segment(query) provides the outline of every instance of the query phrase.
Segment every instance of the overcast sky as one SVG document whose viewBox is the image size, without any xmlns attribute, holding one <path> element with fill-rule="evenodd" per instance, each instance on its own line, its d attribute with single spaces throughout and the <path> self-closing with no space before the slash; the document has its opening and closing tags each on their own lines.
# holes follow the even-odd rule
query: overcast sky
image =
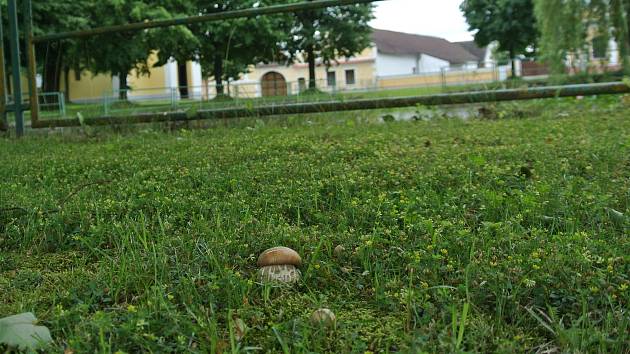
<svg viewBox="0 0 630 354">
<path fill-rule="evenodd" d="M 462 14 L 459 9 L 459 6 L 463 0 L 385 0 L 387 1 L 377 2 L 377 6 L 375 14 L 376 18 L 371 24 L 374 28 L 441 37 L 451 41 L 463 41 L 472 40 L 472 34 L 468 32 L 468 27 Z"/>
</svg>

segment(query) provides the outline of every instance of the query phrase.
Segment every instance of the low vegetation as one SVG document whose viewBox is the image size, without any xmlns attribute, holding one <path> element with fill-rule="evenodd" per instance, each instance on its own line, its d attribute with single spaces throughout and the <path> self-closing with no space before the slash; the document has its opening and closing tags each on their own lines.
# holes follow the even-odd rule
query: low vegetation
<svg viewBox="0 0 630 354">
<path fill-rule="evenodd" d="M 52 333 L 51 352 L 266 352 L 270 353 L 333 352 L 627 352 L 630 347 L 630 258 L 630 108 L 627 97 L 549 100 L 483 107 L 484 119 L 438 119 L 380 123 L 362 118 L 364 113 L 243 121 L 212 129 L 165 132 L 145 125 L 132 133 L 69 132 L 0 141 L 0 317 L 32 311 Z M 256 260 L 261 251 L 276 246 L 288 246 L 302 255 L 301 278 L 293 287 L 275 287 L 258 283 Z M 309 319 L 315 310 L 324 308 L 335 312 L 336 326 L 319 325 Z"/>
</svg>

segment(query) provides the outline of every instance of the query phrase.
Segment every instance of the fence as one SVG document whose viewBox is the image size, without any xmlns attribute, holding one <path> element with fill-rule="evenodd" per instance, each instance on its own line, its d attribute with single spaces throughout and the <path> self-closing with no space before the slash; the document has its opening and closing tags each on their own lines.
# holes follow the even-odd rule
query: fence
<svg viewBox="0 0 630 354">
<path fill-rule="evenodd" d="M 445 69 L 438 72 L 410 75 L 376 77 L 371 80 L 358 81 L 350 85 L 340 84 L 323 80 L 316 80 L 316 90 L 308 89 L 308 81 L 287 82 L 283 80 L 261 82 L 255 81 L 225 81 L 220 91 L 214 83 L 205 81 L 199 86 L 136 88 L 121 90 L 105 89 L 100 98 L 89 98 L 76 100 L 67 107 L 60 104 L 54 112 L 55 102 L 63 101 L 63 98 L 54 98 L 57 93 L 43 94 L 50 102 L 43 105 L 49 105 L 51 110 L 42 112 L 48 119 L 61 118 L 75 118 L 79 112 L 84 117 L 118 117 L 142 114 L 189 112 L 193 113 L 200 110 L 210 110 L 235 109 L 254 110 L 264 106 L 279 109 L 285 105 L 346 102 L 355 99 L 372 99 L 392 97 L 423 96 L 427 95 L 493 88 L 507 88 L 511 86 L 502 82 L 509 78 L 511 67 L 507 66 L 493 66 L 473 70 Z M 517 74 L 525 78 L 542 79 L 533 81 L 527 86 L 537 86 L 543 84 L 548 72 L 545 66 L 536 62 L 519 61 L 516 66 Z M 524 83 L 520 83 L 518 87 L 522 87 Z"/>
<path fill-rule="evenodd" d="M 455 86 L 473 84 L 478 84 L 504 80 L 508 77 L 506 67 L 493 66 L 489 68 L 482 68 L 474 70 L 450 70 L 445 68 L 438 72 L 425 73 L 410 75 L 382 76 L 377 79 L 377 86 L 382 89 L 408 88 L 413 87 L 440 86 L 444 87 L 449 86 Z"/>
<path fill-rule="evenodd" d="M 50 92 L 46 93 L 38 93 L 37 96 L 39 101 L 39 105 L 41 110 L 41 115 L 45 117 L 64 117 L 67 115 L 65 94 L 62 92 Z M 15 103 L 14 95 L 9 94 L 6 96 L 7 100 L 7 105 L 11 105 Z M 28 95 L 24 92 L 21 97 L 22 97 L 22 105 L 29 105 Z"/>
</svg>

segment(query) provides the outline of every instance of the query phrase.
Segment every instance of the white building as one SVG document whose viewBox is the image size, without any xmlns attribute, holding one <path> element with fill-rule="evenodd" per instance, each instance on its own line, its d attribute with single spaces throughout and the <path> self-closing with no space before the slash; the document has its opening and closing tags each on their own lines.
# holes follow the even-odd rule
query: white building
<svg viewBox="0 0 630 354">
<path fill-rule="evenodd" d="M 458 43 L 453 43 L 441 38 L 383 30 L 374 30 L 373 41 L 378 53 L 376 62 L 377 76 L 388 76 L 436 73 L 453 70 L 477 70 L 484 59 L 477 56 Z"/>
</svg>

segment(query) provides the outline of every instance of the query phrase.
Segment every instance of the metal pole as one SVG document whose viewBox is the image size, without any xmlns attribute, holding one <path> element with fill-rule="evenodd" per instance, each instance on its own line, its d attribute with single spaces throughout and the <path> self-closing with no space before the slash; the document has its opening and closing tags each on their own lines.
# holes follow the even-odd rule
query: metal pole
<svg viewBox="0 0 630 354">
<path fill-rule="evenodd" d="M 130 24 L 115 26 L 109 26 L 85 30 L 57 33 L 39 36 L 33 39 L 35 43 L 51 41 L 63 39 L 87 37 L 95 35 L 108 34 L 129 31 L 135 31 L 147 29 L 173 26 L 178 25 L 185 25 L 197 23 L 217 21 L 240 18 L 249 18 L 264 15 L 303 11 L 329 7 L 369 3 L 385 0 L 319 0 L 292 4 L 276 5 L 230 11 L 219 12 L 207 15 L 181 18 L 168 20 L 139 22 Z"/>
<path fill-rule="evenodd" d="M 0 131 L 4 131 L 8 130 L 8 123 L 6 110 L 7 98 L 6 90 L 7 86 L 5 68 L 4 39 L 2 17 L 1 6 L 0 8 Z"/>
<path fill-rule="evenodd" d="M 9 0 L 8 3 L 9 28 L 10 32 L 11 56 L 12 66 L 13 86 L 14 110 L 16 125 L 16 135 L 19 137 L 24 134 L 24 114 L 22 103 L 21 70 L 20 72 L 20 56 L 19 41 L 18 22 L 16 0 Z"/>
<path fill-rule="evenodd" d="M 31 123 L 39 121 L 39 103 L 37 90 L 36 67 L 35 48 L 33 40 L 32 5 L 31 0 L 25 0 L 23 10 L 26 38 L 26 50 L 28 62 L 27 73 L 28 77 L 29 97 L 30 103 Z"/>
</svg>

